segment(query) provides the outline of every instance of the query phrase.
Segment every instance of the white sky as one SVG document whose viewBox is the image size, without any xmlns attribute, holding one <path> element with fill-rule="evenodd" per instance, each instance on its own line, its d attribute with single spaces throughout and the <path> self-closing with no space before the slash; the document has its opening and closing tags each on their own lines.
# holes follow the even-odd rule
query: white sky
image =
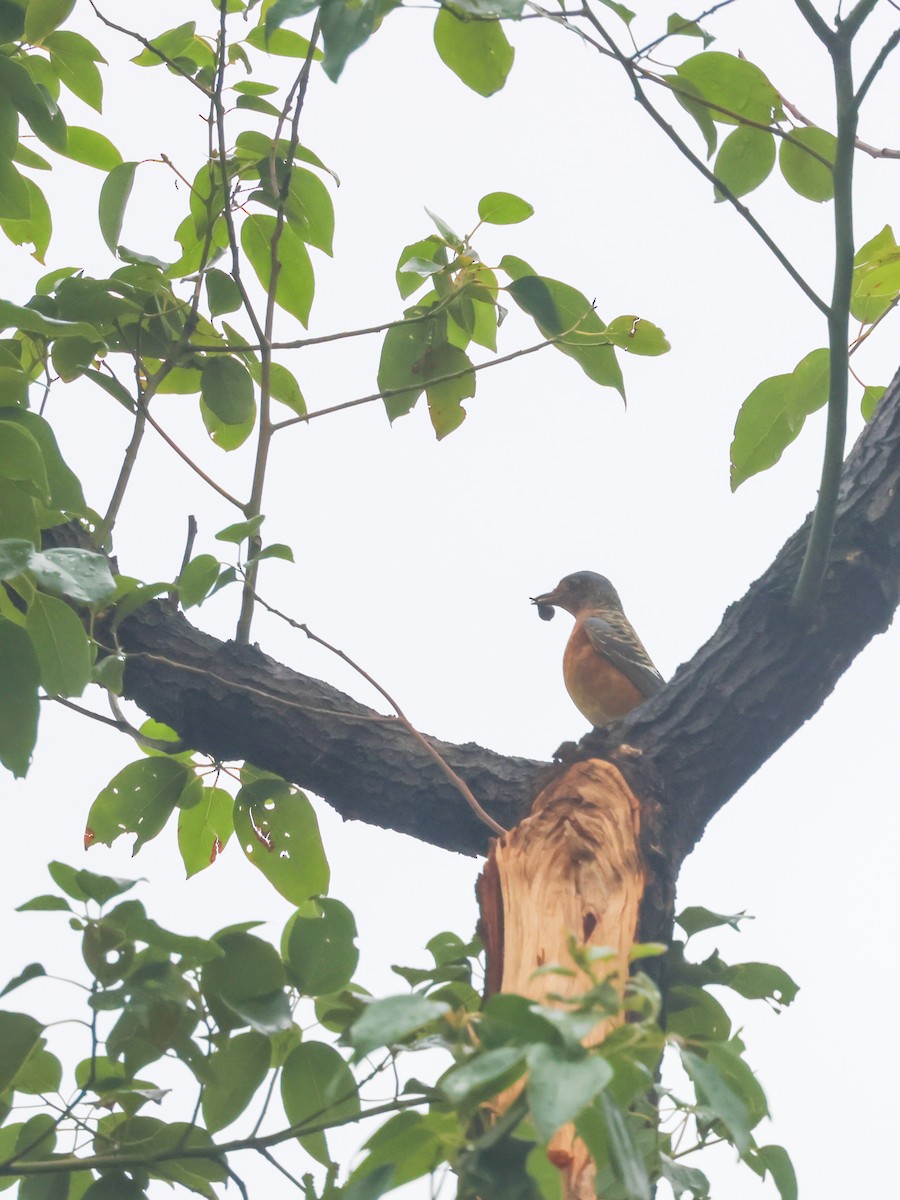
<svg viewBox="0 0 900 1200">
<path fill-rule="evenodd" d="M 502 188 L 526 197 L 537 213 L 526 225 L 480 232 L 475 243 L 486 262 L 512 252 L 595 298 L 603 318 L 634 311 L 663 326 L 674 348 L 664 359 L 623 361 L 630 406 L 590 383 L 570 360 L 549 351 L 482 374 L 464 427 L 437 445 L 423 406 L 391 428 L 376 404 L 281 434 L 268 490 L 266 539 L 292 543 L 298 565 L 271 564 L 261 577 L 261 593 L 358 659 L 428 733 L 542 759 L 585 728 L 563 689 L 559 665 L 569 622 L 540 623 L 527 600 L 572 570 L 597 569 L 615 580 L 631 618 L 664 675 L 693 654 L 813 505 L 824 424 L 819 414 L 776 469 L 729 494 L 728 448 L 738 404 L 761 378 L 787 370 L 824 340 L 824 323 L 757 240 L 649 123 L 612 67 L 559 29 L 532 20 L 511 32 L 518 58 L 505 91 L 486 101 L 467 91 L 440 63 L 431 43 L 429 12 L 393 13 L 336 86 L 314 75 L 300 135 L 340 176 L 334 261 L 314 252 L 318 289 L 310 332 L 354 328 L 401 315 L 392 275 L 402 246 L 430 232 L 425 204 L 458 229 L 471 228 L 479 196 Z M 781 1017 L 747 1004 L 738 1015 L 775 1118 L 760 1140 L 784 1143 L 796 1162 L 803 1197 L 842 1194 L 881 1195 L 893 1174 L 895 1040 L 889 1033 L 897 984 L 897 633 L 870 645 L 817 716 L 720 813 L 682 873 L 678 902 L 756 914 L 743 935 L 718 939 L 725 959 L 777 961 L 802 984 L 799 1000 Z M 275 938 L 290 911 L 232 846 L 214 869 L 185 884 L 172 828 L 131 862 L 126 844 L 82 854 L 83 819 L 96 792 L 136 753 L 127 741 L 70 714 L 47 710 L 35 765 L 26 783 L 0 783 L 9 815 L 0 864 L 0 893 L 7 908 L 49 888 L 43 865 L 51 858 L 153 881 L 142 897 L 156 920 L 203 934 L 239 919 L 266 918 Z M 345 824 L 318 804 L 336 895 L 356 911 L 364 954 L 358 978 L 373 991 L 402 990 L 388 965 L 423 961 L 425 940 L 442 928 L 472 931 L 477 863 L 362 824 Z M 217 550 L 211 534 L 233 519 L 150 433 L 116 535 L 121 569 L 148 579 L 171 578 L 180 564 L 187 512 L 201 522 L 195 553 Z M 108 73 L 104 129 L 129 159 L 168 155 L 192 177 L 205 137 L 194 95 L 166 74 L 115 65 Z M 811 118 L 830 123 L 826 59 L 789 4 L 760 0 L 727 8 L 714 20 L 721 50 L 743 50 Z M 121 408 L 74 386 L 50 400 L 67 455 L 89 482 L 89 503 L 105 507 L 130 422 Z M 115 269 L 94 222 L 100 173 L 64 164 L 46 186 L 58 218 L 46 266 L 78 265 L 97 273 Z M 831 208 L 803 201 L 774 178 L 750 199 L 754 210 L 820 289 L 827 289 Z M 345 342 L 290 359 L 312 410 L 374 390 L 379 338 Z M 140 251 L 174 258 L 168 232 L 187 208 L 166 167 L 147 163 L 139 173 L 122 240 Z M 160 397 L 153 410 L 232 490 L 244 490 L 250 456 L 207 448 L 194 398 Z M 270 655 L 377 703 L 340 663 L 261 614 L 254 635 Z M 859 158 L 858 244 L 898 217 L 900 166 Z M 8 925 L 9 975 L 30 959 L 78 962 L 52 916 L 32 915 Z M 899 57 L 862 118 L 861 136 L 874 145 L 900 145 L 895 98 Z M 893 326 L 853 361 L 868 383 L 887 383 L 897 364 Z M 721 1195 L 743 1200 L 775 1194 L 724 1158 L 713 1173 Z M 6 295 L 26 300 L 35 272 L 26 251 L 1 246 Z M 211 23 L 212 6 L 156 3 L 148 35 L 192 16 Z M 226 593 L 193 615 L 221 637 L 233 628 L 236 593 Z M 536 340 L 527 324 L 512 317 L 502 331 L 501 354 Z M 83 30 L 119 58 L 134 53 L 83 17 Z M 671 6 L 646 2 L 641 30 L 653 37 Z M 66 96 L 69 121 L 93 125 L 92 115 Z M 127 23 L 135 6 L 110 0 L 103 11 Z M 12 1006 L 44 1004 L 35 983 Z M 881 34 L 897 14 L 885 3 Z M 285 318 L 284 337 L 302 333 Z"/>
</svg>

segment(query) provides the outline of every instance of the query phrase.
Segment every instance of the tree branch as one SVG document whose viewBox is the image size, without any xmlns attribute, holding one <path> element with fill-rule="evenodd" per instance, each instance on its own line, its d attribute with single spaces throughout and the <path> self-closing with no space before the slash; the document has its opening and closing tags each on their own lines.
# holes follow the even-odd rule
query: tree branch
<svg viewBox="0 0 900 1200">
<path fill-rule="evenodd" d="M 845 464 L 828 572 L 812 623 L 800 622 L 790 608 L 790 594 L 809 531 L 806 521 L 744 598 L 729 609 L 718 631 L 654 698 L 614 726 L 590 734 L 578 747 L 576 757 L 609 754 L 631 779 L 639 772 L 638 794 L 655 796 L 662 808 L 662 851 L 673 865 L 681 862 L 717 810 L 820 706 L 859 651 L 888 626 L 900 598 L 900 374 L 888 390 Z M 220 760 L 247 759 L 319 794 L 343 816 L 392 829 L 467 855 L 484 853 L 489 836 L 433 762 L 395 719 L 379 714 L 323 682 L 289 670 L 253 648 L 224 643 L 196 629 L 166 601 L 149 603 L 121 623 L 118 636 L 127 654 L 124 693 L 154 717 L 174 727 L 188 743 Z M 551 764 L 499 754 L 473 744 L 455 745 L 429 739 L 502 826 L 519 822 Z"/>
</svg>

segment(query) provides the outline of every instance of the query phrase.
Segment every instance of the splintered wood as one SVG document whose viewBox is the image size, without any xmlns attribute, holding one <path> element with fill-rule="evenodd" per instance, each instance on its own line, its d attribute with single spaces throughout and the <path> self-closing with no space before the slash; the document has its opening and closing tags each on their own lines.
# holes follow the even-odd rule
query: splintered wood
<svg viewBox="0 0 900 1200">
<path fill-rule="evenodd" d="M 545 1003 L 549 993 L 571 997 L 586 990 L 585 976 L 533 975 L 539 968 L 555 963 L 572 966 L 567 943 L 572 935 L 583 946 L 608 946 L 617 952 L 608 965 L 622 987 L 629 973 L 629 952 L 634 942 L 646 876 L 639 849 L 640 805 L 616 767 L 606 761 L 592 760 L 575 765 L 537 797 L 530 816 L 493 844 L 478 887 L 482 934 L 487 954 L 487 992 L 512 992 Z M 548 1146 L 548 1157 L 564 1172 L 566 1200 L 593 1196 L 593 1169 L 584 1147 L 570 1127 L 559 1131 Z M 498 1096 L 490 1106 L 501 1113 L 521 1090 L 521 1084 Z M 590 1046 L 602 1041 L 614 1022 L 602 1021 L 584 1041 Z"/>
</svg>

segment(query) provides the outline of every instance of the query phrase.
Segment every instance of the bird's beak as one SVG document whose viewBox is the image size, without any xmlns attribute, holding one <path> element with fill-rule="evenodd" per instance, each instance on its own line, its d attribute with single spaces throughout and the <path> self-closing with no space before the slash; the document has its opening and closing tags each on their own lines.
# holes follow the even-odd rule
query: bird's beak
<svg viewBox="0 0 900 1200">
<path fill-rule="evenodd" d="M 531 603 L 537 606 L 540 618 L 548 621 L 554 618 L 555 612 L 554 606 L 557 602 L 557 592 L 553 591 L 530 599 Z"/>
</svg>

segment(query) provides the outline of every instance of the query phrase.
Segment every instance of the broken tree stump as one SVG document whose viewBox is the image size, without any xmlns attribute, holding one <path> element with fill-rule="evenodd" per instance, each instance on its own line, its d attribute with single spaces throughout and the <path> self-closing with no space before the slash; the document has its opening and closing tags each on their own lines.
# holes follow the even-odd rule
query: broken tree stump
<svg viewBox="0 0 900 1200">
<path fill-rule="evenodd" d="M 616 952 L 610 963 L 614 986 L 623 989 L 629 973 L 629 953 L 635 941 L 647 873 L 639 849 L 641 808 L 618 769 L 607 761 L 593 759 L 574 765 L 539 794 L 528 817 L 493 844 L 477 887 L 481 913 L 480 929 L 487 956 L 486 994 L 502 991 L 523 995 L 546 1004 L 549 992 L 564 997 L 577 995 L 585 989 L 584 977 L 534 973 L 553 963 L 570 966 L 569 940 L 573 936 L 580 945 L 609 947 Z M 556 1132 L 548 1147 L 548 1157 L 564 1173 L 566 1200 L 593 1200 L 593 1164 L 571 1125 Z M 584 1041 L 589 1046 L 601 1042 L 619 1018 L 599 1022 Z M 522 1082 L 497 1096 L 490 1106 L 498 1113 L 506 1109 L 521 1089 Z"/>
</svg>

